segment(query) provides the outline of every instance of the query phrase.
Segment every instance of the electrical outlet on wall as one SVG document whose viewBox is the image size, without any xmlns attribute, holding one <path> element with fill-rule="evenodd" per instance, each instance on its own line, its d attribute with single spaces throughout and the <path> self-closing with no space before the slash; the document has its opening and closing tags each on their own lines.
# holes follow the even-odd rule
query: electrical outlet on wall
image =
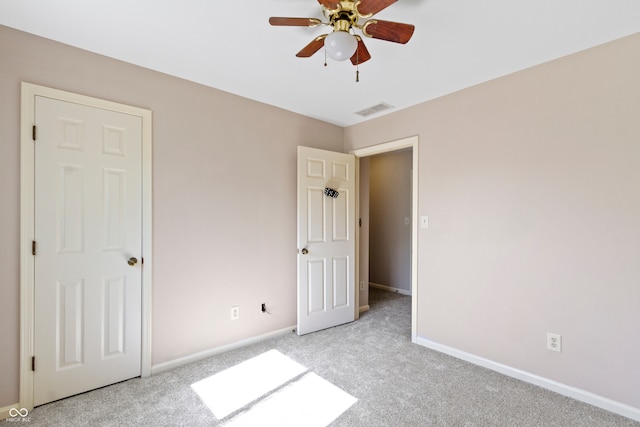
<svg viewBox="0 0 640 427">
<path fill-rule="evenodd" d="M 239 306 L 232 306 L 231 309 L 230 316 L 231 320 L 238 320 L 239 318 Z"/>
<path fill-rule="evenodd" d="M 547 349 L 552 351 L 561 352 L 562 350 L 562 338 L 560 334 L 547 333 Z"/>
</svg>

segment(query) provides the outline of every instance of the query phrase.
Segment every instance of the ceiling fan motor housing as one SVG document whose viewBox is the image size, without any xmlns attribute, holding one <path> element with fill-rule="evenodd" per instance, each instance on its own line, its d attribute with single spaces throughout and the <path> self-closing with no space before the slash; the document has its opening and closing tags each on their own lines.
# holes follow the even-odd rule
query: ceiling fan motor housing
<svg viewBox="0 0 640 427">
<path fill-rule="evenodd" d="M 343 10 L 338 10 L 331 13 L 328 17 L 330 23 L 333 27 L 335 31 L 342 31 L 349 32 L 352 26 L 356 24 L 358 17 L 354 10 L 349 11 Z"/>
</svg>

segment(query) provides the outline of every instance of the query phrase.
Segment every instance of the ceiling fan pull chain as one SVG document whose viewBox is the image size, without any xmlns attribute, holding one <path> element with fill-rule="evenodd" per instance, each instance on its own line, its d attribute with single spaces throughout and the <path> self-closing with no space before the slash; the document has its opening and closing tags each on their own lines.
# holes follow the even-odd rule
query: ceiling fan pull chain
<svg viewBox="0 0 640 427">
<path fill-rule="evenodd" d="M 356 52 L 356 82 L 359 82 L 359 49 L 357 49 Z"/>
<path fill-rule="evenodd" d="M 326 68 L 327 64 L 327 58 L 326 47 L 324 50 L 324 65 Z"/>
</svg>

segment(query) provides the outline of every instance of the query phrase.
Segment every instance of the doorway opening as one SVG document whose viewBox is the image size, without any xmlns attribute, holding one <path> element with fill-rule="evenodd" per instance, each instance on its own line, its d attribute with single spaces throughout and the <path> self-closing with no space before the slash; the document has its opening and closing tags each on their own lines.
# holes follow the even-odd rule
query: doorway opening
<svg viewBox="0 0 640 427">
<path fill-rule="evenodd" d="M 410 187 L 409 196 L 409 212 L 401 216 L 400 229 L 407 226 L 408 238 L 410 245 L 409 255 L 405 257 L 401 255 L 392 263 L 398 271 L 392 273 L 389 277 L 394 276 L 403 283 L 400 287 L 387 284 L 378 284 L 387 290 L 402 292 L 411 295 L 411 339 L 415 344 L 417 335 L 417 299 L 418 295 L 417 276 L 418 188 L 418 137 L 414 136 L 361 149 L 351 152 L 360 159 L 358 172 L 359 180 L 359 190 L 357 218 L 360 225 L 357 229 L 357 281 L 359 290 L 356 294 L 358 303 L 359 312 L 367 310 L 369 301 L 368 285 L 371 280 L 369 274 L 371 257 L 380 254 L 370 254 L 369 245 L 372 235 L 371 224 L 368 218 L 372 215 L 369 211 L 369 198 L 371 181 L 369 167 L 374 155 L 391 154 L 399 159 L 404 156 L 400 153 L 406 153 L 411 156 L 409 177 L 405 177 Z M 402 247 L 402 236 L 396 235 L 398 241 L 394 243 Z M 375 196 L 384 200 L 385 194 Z M 401 211 L 392 209 L 396 216 Z M 402 181 L 402 176 L 398 175 L 398 181 Z M 403 270 L 403 266 L 407 267 L 409 271 Z M 407 162 L 405 157 L 401 162 Z M 382 232 L 382 236 L 389 231 Z M 373 230 L 378 234 L 379 230 Z M 395 235 L 391 229 L 391 235 Z"/>
</svg>

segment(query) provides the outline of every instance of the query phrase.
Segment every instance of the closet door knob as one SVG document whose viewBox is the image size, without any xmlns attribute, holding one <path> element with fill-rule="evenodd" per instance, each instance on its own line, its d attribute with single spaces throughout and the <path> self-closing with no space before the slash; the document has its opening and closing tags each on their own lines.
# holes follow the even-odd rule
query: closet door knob
<svg viewBox="0 0 640 427">
<path fill-rule="evenodd" d="M 133 257 L 132 257 L 127 261 L 130 266 L 134 266 L 136 265 L 138 261 L 137 258 Z"/>
</svg>

